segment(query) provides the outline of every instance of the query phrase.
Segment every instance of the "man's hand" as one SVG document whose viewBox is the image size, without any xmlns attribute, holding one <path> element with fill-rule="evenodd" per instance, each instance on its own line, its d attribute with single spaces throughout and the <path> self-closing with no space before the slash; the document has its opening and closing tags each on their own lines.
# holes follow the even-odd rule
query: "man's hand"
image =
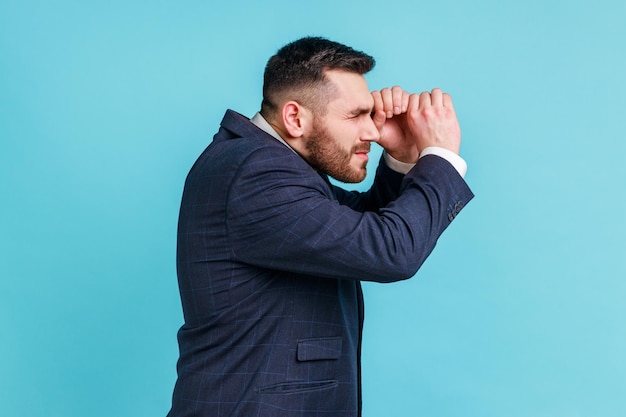
<svg viewBox="0 0 626 417">
<path fill-rule="evenodd" d="M 391 89 L 387 88 L 372 93 L 374 100 L 373 120 L 380 133 L 380 139 L 378 143 L 385 149 L 388 154 L 399 161 L 413 163 L 417 162 L 420 152 L 427 147 L 432 146 L 442 147 L 458 154 L 460 149 L 460 142 L 461 138 L 460 129 L 450 95 L 437 88 L 420 94 L 410 94 L 396 86 Z"/>
<path fill-rule="evenodd" d="M 406 119 L 407 127 L 415 141 L 417 147 L 420 152 L 425 148 L 431 146 L 435 146 L 444 148 L 458 154 L 460 150 L 461 136 L 460 128 L 452 102 L 451 96 L 437 88 L 429 92 L 424 92 L 418 95 L 414 94 L 410 96 L 408 106 Z"/>
<path fill-rule="evenodd" d="M 406 123 L 406 113 L 409 106 L 409 100 L 410 96 L 408 92 L 403 91 L 400 87 L 396 86 L 392 88 L 385 88 L 379 91 L 371 92 L 374 99 L 374 107 L 372 117 L 373 121 L 380 133 L 380 137 L 378 144 L 384 148 L 387 153 L 395 159 L 402 162 L 413 163 L 417 162 L 419 156 L 419 152 L 414 139 L 411 136 Z"/>
</svg>

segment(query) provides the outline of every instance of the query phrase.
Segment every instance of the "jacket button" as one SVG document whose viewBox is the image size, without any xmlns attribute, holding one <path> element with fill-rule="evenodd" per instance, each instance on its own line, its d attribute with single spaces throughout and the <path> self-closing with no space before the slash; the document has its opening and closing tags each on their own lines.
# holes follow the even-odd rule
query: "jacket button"
<svg viewBox="0 0 626 417">
<path fill-rule="evenodd" d="M 456 217 L 463 207 L 464 205 L 462 201 L 458 201 L 454 206 L 452 210 L 448 215 L 448 218 L 451 222 Z"/>
</svg>

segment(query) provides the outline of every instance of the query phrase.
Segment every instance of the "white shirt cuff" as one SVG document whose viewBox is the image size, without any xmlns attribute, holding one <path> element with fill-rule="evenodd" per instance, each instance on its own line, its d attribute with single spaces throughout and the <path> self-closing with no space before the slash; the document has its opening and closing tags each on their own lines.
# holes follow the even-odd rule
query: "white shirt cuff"
<svg viewBox="0 0 626 417">
<path fill-rule="evenodd" d="M 416 165 L 413 163 L 407 163 L 399 161 L 392 157 L 385 151 L 383 154 L 387 166 L 393 170 L 402 174 L 406 174 Z"/>
<path fill-rule="evenodd" d="M 467 163 L 460 156 L 453 152 L 444 148 L 438 147 L 427 147 L 422 152 L 419 157 L 422 157 L 426 155 L 436 155 L 446 160 L 453 165 L 461 177 L 464 177 L 467 171 Z M 402 174 L 406 174 L 416 165 L 412 163 L 407 163 L 399 161 L 392 157 L 386 152 L 383 153 L 387 166 L 393 170 Z"/>
</svg>

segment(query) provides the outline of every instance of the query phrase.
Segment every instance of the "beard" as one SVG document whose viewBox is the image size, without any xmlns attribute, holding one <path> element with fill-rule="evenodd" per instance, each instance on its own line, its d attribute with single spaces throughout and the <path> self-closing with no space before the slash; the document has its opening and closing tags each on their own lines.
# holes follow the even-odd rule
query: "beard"
<svg viewBox="0 0 626 417">
<path fill-rule="evenodd" d="M 339 142 L 335 140 L 327 129 L 320 120 L 315 120 L 315 128 L 305 145 L 309 155 L 308 162 L 316 169 L 323 172 L 337 180 L 346 183 L 357 183 L 363 181 L 367 172 L 366 166 L 368 161 L 363 161 L 362 166 L 356 167 L 351 165 L 352 156 L 357 152 L 366 151 L 370 151 L 370 143 L 364 143 L 359 146 L 354 146 L 347 151 Z"/>
</svg>

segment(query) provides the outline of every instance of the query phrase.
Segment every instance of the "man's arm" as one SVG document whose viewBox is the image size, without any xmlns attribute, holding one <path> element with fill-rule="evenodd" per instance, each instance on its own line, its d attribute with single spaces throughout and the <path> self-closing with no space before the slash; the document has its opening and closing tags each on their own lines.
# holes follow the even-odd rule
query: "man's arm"
<svg viewBox="0 0 626 417">
<path fill-rule="evenodd" d="M 231 252 L 235 260 L 263 268 L 338 279 L 354 279 L 387 282 L 411 278 L 434 248 L 438 238 L 458 212 L 473 196 L 463 179 L 446 160 L 432 155 L 423 158 L 403 179 L 399 195 L 395 200 L 378 211 L 358 212 L 329 197 L 327 184 L 300 158 L 277 158 L 269 153 L 272 149 L 264 149 L 254 153 L 242 164 L 233 184 L 226 218 Z"/>
</svg>

